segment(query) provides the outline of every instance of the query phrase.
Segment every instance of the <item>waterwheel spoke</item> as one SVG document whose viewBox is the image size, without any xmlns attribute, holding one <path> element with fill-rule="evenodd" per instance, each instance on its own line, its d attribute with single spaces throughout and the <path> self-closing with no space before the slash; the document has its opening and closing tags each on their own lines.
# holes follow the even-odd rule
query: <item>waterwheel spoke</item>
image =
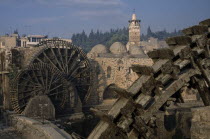
<svg viewBox="0 0 210 139">
<path fill-rule="evenodd" d="M 63 94 L 63 92 L 66 93 L 66 91 L 58 91 L 55 93 L 51 93 L 47 95 L 50 96 L 51 96 L 59 94 Z"/>
<path fill-rule="evenodd" d="M 62 84 L 59 85 L 51 89 L 49 92 L 51 92 L 56 89 L 62 86 Z"/>
<path fill-rule="evenodd" d="M 39 62 L 44 63 L 44 61 L 43 61 L 39 58 L 38 57 L 36 58 Z"/>
<path fill-rule="evenodd" d="M 54 56 L 57 63 L 61 70 L 63 71 L 62 65 L 61 67 L 59 60 L 58 62 L 58 60 L 56 55 L 53 49 L 54 48 L 50 48 L 51 51 Z"/>
<path fill-rule="evenodd" d="M 57 67 L 46 54 L 47 53 L 43 52 L 44 55 L 47 60 L 55 67 Z"/>
<path fill-rule="evenodd" d="M 63 71 L 66 72 L 64 67 L 66 67 L 64 65 L 63 56 L 62 56 L 60 47 L 58 47 L 58 51 L 61 63 L 63 65 L 62 68 L 63 66 Z"/>
<path fill-rule="evenodd" d="M 31 81 L 33 81 L 34 83 L 38 83 L 38 82 L 34 82 L 33 77 L 28 73 L 27 74 Z"/>
<path fill-rule="evenodd" d="M 65 48 L 65 64 L 68 65 L 68 50 L 69 49 Z M 66 71 L 67 73 L 67 68 Z M 65 67 L 66 69 L 66 66 Z"/>
<path fill-rule="evenodd" d="M 42 86 L 46 86 L 45 85 L 43 77 L 42 71 L 38 70 L 40 71 L 38 71 L 40 76 L 39 77 L 41 81 Z"/>
<path fill-rule="evenodd" d="M 45 82 L 46 80 L 45 85 L 46 90 L 48 87 L 48 71 L 49 70 L 45 69 L 45 76 L 46 74 L 45 78 Z"/>
<path fill-rule="evenodd" d="M 80 65 L 81 61 L 82 60 L 78 61 L 80 57 L 80 55 L 79 55 L 75 58 L 77 59 L 74 59 L 72 64 L 71 65 L 69 73 L 73 72 L 76 66 L 79 67 L 79 63 Z"/>
<path fill-rule="evenodd" d="M 33 83 L 31 84 L 40 85 L 38 83 L 34 83 L 34 82 L 23 77 L 20 78 L 26 81 Z"/>
<path fill-rule="evenodd" d="M 54 74 L 53 72 L 50 78 L 48 89 L 49 90 L 51 88 L 52 82 L 55 76 L 55 72 Z"/>
<path fill-rule="evenodd" d="M 75 76 L 76 77 L 84 72 L 88 71 L 88 68 L 83 68 L 85 69 L 81 69 L 81 71 L 77 72 Z"/>
<path fill-rule="evenodd" d="M 69 72 L 69 68 L 68 70 L 70 63 L 70 62 L 72 59 L 72 58 L 76 53 L 73 49 L 71 53 L 71 54 L 67 62 L 66 69 L 67 67 L 67 76 Z"/>
<path fill-rule="evenodd" d="M 40 81 L 38 79 L 34 70 L 32 70 L 32 74 L 34 78 L 37 82 L 39 85 L 40 83 Z"/>
</svg>

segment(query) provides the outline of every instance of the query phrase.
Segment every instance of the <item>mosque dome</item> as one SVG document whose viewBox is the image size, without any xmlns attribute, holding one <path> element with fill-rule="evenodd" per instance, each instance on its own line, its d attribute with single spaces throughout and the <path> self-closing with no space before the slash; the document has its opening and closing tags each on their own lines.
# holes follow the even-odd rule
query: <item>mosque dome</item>
<svg viewBox="0 0 210 139">
<path fill-rule="evenodd" d="M 102 54 L 107 53 L 108 53 L 108 51 L 106 47 L 107 46 L 105 46 L 101 44 L 99 44 L 95 45 L 91 50 L 90 53 Z"/>
<path fill-rule="evenodd" d="M 114 54 L 122 54 L 127 53 L 127 50 L 125 45 L 120 42 L 116 42 L 112 44 L 110 48 L 111 53 Z"/>
<path fill-rule="evenodd" d="M 129 48 L 129 53 L 132 55 L 145 55 L 145 54 L 141 47 L 139 46 L 133 46 Z"/>
</svg>

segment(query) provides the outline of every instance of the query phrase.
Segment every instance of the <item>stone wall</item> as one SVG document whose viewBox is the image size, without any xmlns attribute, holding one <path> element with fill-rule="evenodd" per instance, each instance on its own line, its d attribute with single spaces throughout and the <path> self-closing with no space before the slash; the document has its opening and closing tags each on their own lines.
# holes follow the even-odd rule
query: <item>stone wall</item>
<svg viewBox="0 0 210 139">
<path fill-rule="evenodd" d="M 12 48 L 17 46 L 17 39 L 14 35 L 14 37 L 10 36 L 1 36 L 0 38 L 0 42 L 2 42 L 2 46 L 4 46 L 8 48 Z"/>
<path fill-rule="evenodd" d="M 72 139 L 71 135 L 70 135 L 63 130 L 58 128 L 58 127 L 46 120 L 44 124 L 36 120 L 21 116 L 13 115 L 10 116 L 11 124 L 15 129 L 21 133 L 22 133 L 23 137 L 29 139 L 29 138 L 32 139 Z"/>
<path fill-rule="evenodd" d="M 3 98 L 2 97 L 3 101 L 3 104 L 5 109 L 10 109 L 11 107 L 10 101 L 9 84 L 9 79 L 8 75 L 10 67 L 9 64 L 10 66 L 11 58 L 11 52 L 9 50 L 5 49 L 3 49 L 2 51 L 1 49 L 0 55 L 0 59 L 1 57 L 0 62 L 0 93 Z"/>
<path fill-rule="evenodd" d="M 123 88 L 127 89 L 138 77 L 138 76 L 135 72 L 134 73 L 130 67 L 134 64 L 146 65 L 150 66 L 154 63 L 153 62 L 151 59 L 147 58 L 129 58 L 125 57 L 121 58 L 109 58 L 101 57 L 97 57 L 92 61 L 99 66 L 96 66 L 94 67 L 99 69 L 95 70 L 95 71 L 97 78 L 98 82 L 99 83 L 95 84 L 97 89 L 96 91 L 99 95 L 99 100 L 102 101 L 105 94 L 104 93 L 105 88 L 110 84 L 114 83 L 120 87 Z"/>
<path fill-rule="evenodd" d="M 210 137 L 210 117 L 209 119 L 210 115 L 210 106 L 207 107 L 197 108 L 192 109 L 192 113 L 193 117 L 192 118 L 191 135 L 191 139 L 209 139 Z"/>
</svg>

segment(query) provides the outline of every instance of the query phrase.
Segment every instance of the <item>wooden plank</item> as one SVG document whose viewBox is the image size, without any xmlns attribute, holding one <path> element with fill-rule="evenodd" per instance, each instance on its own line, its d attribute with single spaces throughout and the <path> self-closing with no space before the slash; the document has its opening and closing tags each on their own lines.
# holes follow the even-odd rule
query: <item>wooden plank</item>
<svg viewBox="0 0 210 139">
<path fill-rule="evenodd" d="M 145 108 L 146 106 L 150 101 L 152 97 L 148 95 L 142 94 L 135 100 L 135 103 L 142 105 L 141 106 Z"/>
<path fill-rule="evenodd" d="M 174 54 L 177 55 L 183 50 L 186 48 L 190 48 L 189 47 L 188 45 L 182 45 L 178 46 L 172 47 Z"/>
<path fill-rule="evenodd" d="M 156 61 L 152 67 L 154 71 L 154 73 L 156 73 L 160 70 L 161 70 L 162 65 L 170 61 L 171 60 L 165 59 L 161 59 L 157 61 Z"/>
<path fill-rule="evenodd" d="M 134 95 L 132 93 L 128 92 L 124 89 L 123 88 L 119 88 L 116 84 L 110 84 L 107 88 L 108 90 L 113 91 L 119 95 L 119 96 L 124 97 L 128 99 L 132 97 Z"/>
<path fill-rule="evenodd" d="M 210 24 L 210 19 L 206 19 L 208 20 L 201 21 L 199 24 L 201 25 L 208 26 L 209 28 Z"/>
<path fill-rule="evenodd" d="M 173 46 L 184 45 L 190 45 L 192 42 L 191 38 L 186 36 L 177 36 L 175 37 L 167 38 L 166 41 L 169 46 Z"/>
<path fill-rule="evenodd" d="M 139 65 L 132 65 L 131 67 L 133 71 L 137 73 L 137 74 L 144 75 L 151 75 L 154 71 L 152 67 L 151 66 Z"/>
<path fill-rule="evenodd" d="M 201 35 L 207 32 L 208 32 L 208 27 L 206 26 L 197 25 L 190 27 L 183 30 L 182 31 L 183 33 L 190 36 L 193 35 Z"/>
<path fill-rule="evenodd" d="M 162 49 L 158 49 L 148 52 L 147 54 L 150 58 L 155 59 L 172 59 L 174 56 L 173 50 L 169 48 L 160 48 Z"/>
<path fill-rule="evenodd" d="M 103 121 L 100 121 L 99 123 L 94 129 L 88 137 L 88 139 L 99 139 L 101 136 L 110 126 L 109 124 Z"/>
<path fill-rule="evenodd" d="M 10 72 L 8 71 L 0 71 L 0 74 L 8 74 Z"/>
<path fill-rule="evenodd" d="M 143 75 L 135 81 L 127 90 L 129 92 L 133 94 L 133 95 L 137 94 L 140 90 L 143 84 L 153 76 Z"/>
<path fill-rule="evenodd" d="M 130 126 L 131 125 L 133 121 L 132 117 L 127 117 L 123 116 L 119 121 L 117 124 L 117 126 L 121 128 L 122 129 L 127 132 L 128 130 L 129 132 Z"/>
<path fill-rule="evenodd" d="M 156 81 L 154 78 L 154 77 L 151 76 L 143 85 L 141 89 L 141 92 L 145 94 L 150 94 L 151 92 L 155 87 L 157 82 Z"/>
<path fill-rule="evenodd" d="M 198 56 L 206 51 L 203 50 L 205 49 L 195 48 L 191 51 L 193 52 L 194 56 Z"/>
<path fill-rule="evenodd" d="M 120 109 L 124 107 L 128 102 L 129 100 L 125 98 L 122 97 L 118 99 L 115 103 L 111 109 L 108 113 L 108 115 L 113 116 L 111 117 L 116 118 L 120 113 Z"/>
<path fill-rule="evenodd" d="M 189 70 L 189 71 L 179 76 L 179 79 L 174 81 L 173 83 L 164 90 L 163 91 L 164 95 L 162 95 L 157 98 L 156 99 L 156 103 L 151 107 L 143 114 L 142 113 L 142 117 L 145 117 L 145 119 L 149 119 L 149 117 L 150 117 L 152 113 L 156 112 L 168 99 L 170 97 L 181 88 L 184 84 L 190 80 L 190 76 L 191 77 L 196 74 L 197 74 L 197 71 L 195 70 Z"/>
<path fill-rule="evenodd" d="M 175 63 L 174 61 L 174 65 L 178 66 L 180 70 L 182 69 L 189 64 L 190 64 L 190 60 L 182 60 L 181 59 L 177 60 Z"/>
</svg>

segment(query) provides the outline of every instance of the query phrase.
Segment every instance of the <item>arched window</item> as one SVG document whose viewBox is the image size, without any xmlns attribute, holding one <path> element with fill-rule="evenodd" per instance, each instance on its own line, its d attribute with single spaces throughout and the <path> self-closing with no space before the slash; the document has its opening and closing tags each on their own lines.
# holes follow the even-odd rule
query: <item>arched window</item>
<svg viewBox="0 0 210 139">
<path fill-rule="evenodd" d="M 110 78 L 111 76 L 111 67 L 109 65 L 107 68 L 107 78 Z"/>
</svg>

